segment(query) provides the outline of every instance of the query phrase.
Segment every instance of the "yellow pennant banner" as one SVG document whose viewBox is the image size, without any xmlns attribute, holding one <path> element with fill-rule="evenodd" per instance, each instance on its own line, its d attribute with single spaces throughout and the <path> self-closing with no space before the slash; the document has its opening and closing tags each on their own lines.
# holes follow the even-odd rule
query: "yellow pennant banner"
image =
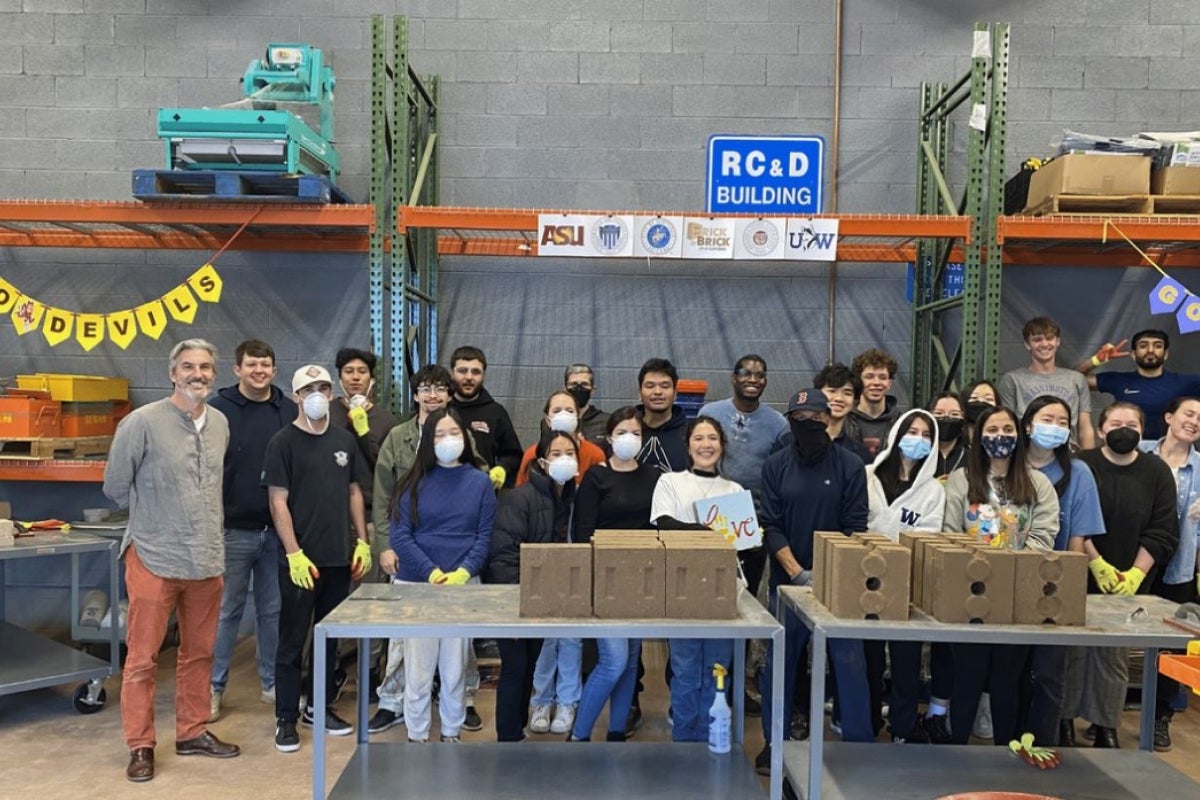
<svg viewBox="0 0 1200 800">
<path fill-rule="evenodd" d="M 50 346 L 56 346 L 73 337 L 86 353 L 107 339 L 125 350 L 139 334 L 158 340 L 171 319 L 186 324 L 194 324 L 200 302 L 219 303 L 224 282 L 210 262 L 197 270 L 182 283 L 162 296 L 134 308 L 101 314 L 73 312 L 48 306 L 24 294 L 0 276 L 0 313 L 9 315 L 16 333 L 21 336 L 39 329 Z"/>
</svg>

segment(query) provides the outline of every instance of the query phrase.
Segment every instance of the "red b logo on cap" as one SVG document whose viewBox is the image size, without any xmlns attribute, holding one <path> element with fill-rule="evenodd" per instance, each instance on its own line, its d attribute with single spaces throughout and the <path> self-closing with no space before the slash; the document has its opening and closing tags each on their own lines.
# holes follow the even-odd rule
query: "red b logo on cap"
<svg viewBox="0 0 1200 800">
<path fill-rule="evenodd" d="M 807 401 L 807 392 L 802 390 L 803 391 L 798 392 L 796 399 L 797 404 L 805 404 Z"/>
</svg>

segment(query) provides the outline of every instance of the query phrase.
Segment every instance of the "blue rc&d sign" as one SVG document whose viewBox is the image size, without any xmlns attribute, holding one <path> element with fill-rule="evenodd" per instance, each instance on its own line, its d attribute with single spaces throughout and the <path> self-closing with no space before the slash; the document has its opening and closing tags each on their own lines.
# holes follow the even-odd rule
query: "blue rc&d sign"
<svg viewBox="0 0 1200 800">
<path fill-rule="evenodd" d="M 738 136 L 717 134 L 709 138 L 706 183 L 706 210 L 710 213 L 747 213 L 776 216 L 809 216 L 823 211 L 823 166 L 824 140 L 817 136 Z"/>
</svg>

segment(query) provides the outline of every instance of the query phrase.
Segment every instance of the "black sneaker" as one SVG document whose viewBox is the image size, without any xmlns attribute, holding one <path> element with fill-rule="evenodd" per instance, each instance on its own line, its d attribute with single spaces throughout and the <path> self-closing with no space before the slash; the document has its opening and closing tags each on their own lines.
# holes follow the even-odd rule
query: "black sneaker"
<svg viewBox="0 0 1200 800">
<path fill-rule="evenodd" d="M 935 715 L 926 714 L 919 723 L 927 735 L 927 740 L 933 744 L 951 744 L 951 736 L 948 727 L 948 715 L 945 714 Z"/>
<path fill-rule="evenodd" d="M 468 705 L 466 709 L 466 713 L 462 729 L 473 732 L 482 730 L 483 726 L 483 721 L 473 705 Z"/>
<path fill-rule="evenodd" d="M 625 730 L 626 738 L 631 738 L 638 729 L 642 726 L 643 722 L 642 712 L 640 708 L 640 704 L 635 703 L 632 707 L 628 716 Z"/>
<path fill-rule="evenodd" d="M 792 717 L 787 735 L 788 739 L 796 741 L 804 741 L 810 738 L 810 727 L 808 715 L 802 712 L 795 712 Z"/>
<path fill-rule="evenodd" d="M 1099 730 L 1099 726 L 1095 724 L 1090 724 L 1085 730 L 1083 736 L 1087 741 L 1094 741 Z"/>
<path fill-rule="evenodd" d="M 901 736 L 892 735 L 892 743 L 902 743 L 925 744 L 930 743 L 929 734 L 922 726 L 919 720 L 908 734 Z"/>
<path fill-rule="evenodd" d="M 1154 726 L 1153 747 L 1156 752 L 1169 752 L 1172 748 L 1172 743 L 1169 730 L 1170 719 L 1167 717 L 1162 717 L 1155 720 Z"/>
<path fill-rule="evenodd" d="M 368 732 L 371 734 L 381 733 L 386 731 L 395 726 L 403 724 L 404 718 L 402 713 L 398 714 L 388 709 L 379 708 L 372 717 L 368 724 Z"/>
<path fill-rule="evenodd" d="M 325 721 L 325 731 L 328 735 L 337 736 L 350 735 L 353 731 L 353 726 L 347 721 L 342 718 L 331 708 L 326 710 Z M 312 727 L 314 724 L 313 708 L 307 707 L 303 713 L 301 723 L 308 727 Z"/>
<path fill-rule="evenodd" d="M 300 746 L 300 740 L 295 721 L 291 720 L 277 719 L 275 738 L 275 746 L 278 751 L 287 753 L 299 751 Z"/>
<path fill-rule="evenodd" d="M 766 744 L 755 759 L 755 770 L 757 774 L 764 776 L 769 776 L 771 767 L 771 752 L 770 745 Z"/>
<path fill-rule="evenodd" d="M 336 703 L 341 699 L 344 688 L 348 681 L 348 672 L 341 668 L 336 668 L 334 676 L 334 690 L 332 698 L 329 702 L 329 705 Z"/>
</svg>

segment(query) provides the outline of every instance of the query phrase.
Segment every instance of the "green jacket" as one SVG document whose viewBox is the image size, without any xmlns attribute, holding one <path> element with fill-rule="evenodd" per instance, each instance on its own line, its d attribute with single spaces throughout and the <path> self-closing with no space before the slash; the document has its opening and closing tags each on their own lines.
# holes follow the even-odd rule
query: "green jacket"
<svg viewBox="0 0 1200 800">
<path fill-rule="evenodd" d="M 375 467 L 373 496 L 376 500 L 372 507 L 371 513 L 375 531 L 386 539 L 389 528 L 388 511 L 394 488 L 401 477 L 414 465 L 421 432 L 418 417 L 414 417 L 392 428 L 381 445 Z"/>
</svg>

